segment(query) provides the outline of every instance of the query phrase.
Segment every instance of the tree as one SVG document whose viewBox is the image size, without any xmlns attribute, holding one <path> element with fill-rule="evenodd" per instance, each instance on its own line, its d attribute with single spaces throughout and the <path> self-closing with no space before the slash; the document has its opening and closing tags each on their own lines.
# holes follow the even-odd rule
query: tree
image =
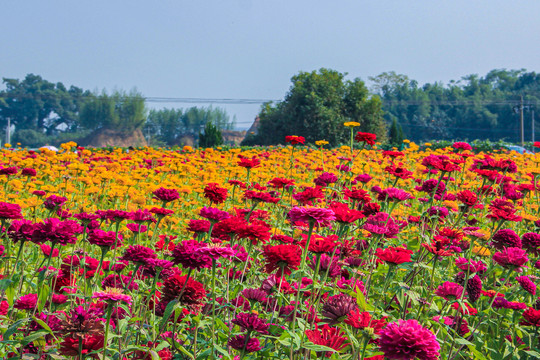
<svg viewBox="0 0 540 360">
<path fill-rule="evenodd" d="M 223 139 L 222 134 L 218 127 L 211 122 L 207 122 L 204 129 L 204 133 L 199 133 L 199 147 L 209 148 L 210 147 L 215 147 L 223 144 Z"/>
<path fill-rule="evenodd" d="M 78 113 L 85 99 L 90 93 L 79 88 L 72 86 L 68 89 L 60 82 L 55 84 L 33 74 L 28 74 L 23 80 L 3 78 L 6 89 L 0 92 L 0 126 L 6 127 L 8 118 L 17 131 L 25 129 L 52 135 L 66 131 L 75 131 L 77 127 Z"/>
<path fill-rule="evenodd" d="M 144 123 L 146 119 L 146 110 L 144 97 L 134 89 L 129 94 L 121 91 L 115 91 L 112 95 L 108 95 L 104 90 L 100 95 L 96 94 L 90 96 L 86 102 L 82 107 L 80 114 L 80 122 L 83 127 L 92 130 L 103 128 L 120 131 L 125 131 L 129 132 L 140 128 Z"/>
<path fill-rule="evenodd" d="M 389 130 L 389 142 L 392 146 L 401 147 L 403 143 L 404 138 L 403 135 L 403 131 L 401 125 L 399 125 L 396 119 L 394 119 L 391 126 Z"/>
<path fill-rule="evenodd" d="M 225 110 L 220 108 L 206 107 L 192 107 L 186 110 L 178 109 L 169 109 L 151 110 L 145 125 L 145 132 L 158 141 L 172 147 L 179 144 L 183 136 L 192 136 L 195 140 L 200 131 L 206 124 L 211 123 L 221 130 L 230 130 L 234 128 L 234 119 L 231 121 L 229 116 Z"/>
<path fill-rule="evenodd" d="M 259 115 L 260 121 L 258 133 L 253 140 L 256 144 L 266 145 L 283 143 L 286 135 L 297 135 L 304 136 L 307 142 L 313 143 L 318 140 L 324 139 L 334 146 L 347 140 L 348 132 L 343 123 L 349 121 L 354 121 L 360 123 L 359 131 L 374 132 L 382 140 L 386 139 L 387 131 L 384 123 L 380 99 L 376 96 L 370 96 L 364 82 L 357 78 L 353 80 L 345 80 L 346 75 L 333 70 L 323 68 L 318 71 L 308 72 L 301 72 L 291 78 L 292 85 L 284 100 L 276 104 L 270 103 L 264 104 Z"/>
</svg>

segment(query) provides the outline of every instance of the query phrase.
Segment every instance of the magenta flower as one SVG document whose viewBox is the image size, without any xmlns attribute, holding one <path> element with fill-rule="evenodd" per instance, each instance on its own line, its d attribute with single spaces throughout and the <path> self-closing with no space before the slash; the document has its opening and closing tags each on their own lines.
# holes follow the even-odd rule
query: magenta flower
<svg viewBox="0 0 540 360">
<path fill-rule="evenodd" d="M 445 282 L 437 288 L 435 294 L 449 301 L 461 298 L 463 294 L 464 290 L 463 286 L 460 285 L 456 283 L 450 282 L 446 281 L 448 282 Z"/>
<path fill-rule="evenodd" d="M 378 195 L 378 200 L 380 201 L 395 202 L 399 202 L 414 198 L 413 197 L 410 193 L 409 193 L 401 189 L 395 188 L 386 188 L 388 189 L 381 190 Z"/>
<path fill-rule="evenodd" d="M 382 235 L 388 238 L 392 238 L 399 233 L 399 228 L 392 218 L 388 214 L 384 212 L 379 212 L 369 216 L 362 228 L 373 234 L 377 234 Z"/>
<path fill-rule="evenodd" d="M 264 319 L 259 318 L 257 315 L 249 313 L 238 313 L 236 318 L 232 320 L 232 323 L 237 325 L 241 328 L 248 331 L 254 331 L 258 332 L 262 334 L 268 334 L 268 330 L 269 326 Z"/>
<path fill-rule="evenodd" d="M 200 216 L 209 220 L 210 222 L 215 223 L 228 218 L 231 216 L 228 212 L 220 210 L 216 208 L 203 207 L 200 211 L 199 214 Z"/>
<path fill-rule="evenodd" d="M 229 340 L 228 345 L 237 350 L 241 351 L 245 351 L 246 353 L 250 353 L 258 351 L 262 349 L 259 339 L 251 337 L 246 341 L 246 337 L 243 335 L 238 335 L 233 337 Z"/>
<path fill-rule="evenodd" d="M 113 231 L 105 231 L 98 229 L 90 231 L 88 237 L 88 242 L 91 244 L 96 245 L 102 248 L 113 249 L 116 243 L 116 247 L 122 246 L 122 238 L 121 234 L 118 234 L 118 242 L 116 239 L 116 233 Z"/>
<path fill-rule="evenodd" d="M 198 253 L 199 249 L 203 248 L 207 246 L 205 243 L 201 243 L 195 240 L 186 240 L 176 245 L 172 253 L 173 260 L 174 264 L 181 264 L 183 268 L 195 269 L 199 270 L 202 268 L 208 268 L 212 266 L 212 259 L 209 255 L 202 253 Z"/>
<path fill-rule="evenodd" d="M 533 295 L 537 294 L 536 293 L 537 287 L 531 279 L 527 276 L 518 276 L 520 277 L 516 277 L 516 279 L 522 288 L 526 291 Z"/>
<path fill-rule="evenodd" d="M 493 256 L 493 261 L 505 268 L 512 269 L 517 269 L 524 265 L 529 260 L 526 254 L 525 250 L 515 247 L 504 248 L 501 252 L 496 252 Z"/>
<path fill-rule="evenodd" d="M 81 233 L 83 229 L 75 220 L 68 220 L 62 221 L 56 218 L 48 218 L 42 223 L 38 223 L 34 225 L 34 231 L 32 235 L 32 241 L 36 243 L 42 243 L 49 241 L 54 244 L 58 243 L 62 245 L 73 244 L 76 242 L 77 234 Z"/>
<path fill-rule="evenodd" d="M 329 209 L 322 208 L 308 207 L 301 207 L 295 206 L 289 211 L 288 215 L 289 219 L 293 222 L 303 222 L 313 224 L 324 227 L 329 226 L 331 222 L 335 220 L 335 215 L 333 211 Z"/>
<path fill-rule="evenodd" d="M 32 310 L 36 307 L 38 298 L 38 295 L 34 293 L 30 294 L 28 294 L 20 297 L 20 298 L 15 301 L 14 307 L 15 309 L 24 310 Z"/>
<path fill-rule="evenodd" d="M 175 189 L 168 189 L 161 187 L 153 192 L 154 198 L 155 199 L 162 201 L 164 203 L 172 202 L 172 201 L 176 200 L 180 197 L 178 191 Z"/>
<path fill-rule="evenodd" d="M 492 246 L 499 250 L 509 247 L 522 248 L 522 243 L 520 238 L 513 230 L 509 229 L 500 229 L 493 235 L 492 242 Z"/>
<path fill-rule="evenodd" d="M 415 319 L 407 320 L 401 320 L 397 323 L 390 323 L 381 331 L 379 340 L 380 348 L 384 353 L 385 358 L 399 360 L 410 360 L 414 359 L 425 360 L 434 360 L 439 358 L 439 354 L 440 346 L 435 335 L 429 330 L 423 327 Z"/>
<path fill-rule="evenodd" d="M 108 303 L 116 303 L 121 301 L 126 303 L 131 304 L 131 296 L 124 294 L 122 289 L 114 288 L 116 287 L 111 287 L 102 292 L 95 292 L 92 297 Z"/>
<path fill-rule="evenodd" d="M 23 217 L 21 211 L 21 207 L 17 204 L 13 204 L 4 202 L 0 202 L 0 219 L 22 219 Z"/>
<path fill-rule="evenodd" d="M 121 260 L 125 260 L 133 262 L 139 265 L 143 265 L 147 264 L 147 259 L 153 259 L 157 258 L 157 256 L 154 251 L 155 250 L 139 245 L 130 245 L 125 251 L 121 259 Z"/>
</svg>

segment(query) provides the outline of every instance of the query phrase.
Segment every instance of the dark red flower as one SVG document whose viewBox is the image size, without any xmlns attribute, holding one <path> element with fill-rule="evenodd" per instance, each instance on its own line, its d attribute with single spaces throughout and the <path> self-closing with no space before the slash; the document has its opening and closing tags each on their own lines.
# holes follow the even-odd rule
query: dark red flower
<svg viewBox="0 0 540 360">
<path fill-rule="evenodd" d="M 153 192 L 154 198 L 163 202 L 164 203 L 172 202 L 173 201 L 179 199 L 180 195 L 176 189 L 168 189 L 161 187 L 154 191 Z"/>
<path fill-rule="evenodd" d="M 254 331 L 258 332 L 262 334 L 268 334 L 268 330 L 269 326 L 265 320 L 260 318 L 256 314 L 246 313 L 239 313 L 232 321 L 232 323 L 237 325 L 244 330 L 250 331 Z"/>
<path fill-rule="evenodd" d="M 353 311 L 357 310 L 358 306 L 355 299 L 348 295 L 340 293 L 327 299 L 322 308 L 321 314 L 326 318 L 323 321 L 331 325 L 337 324 L 341 322 Z"/>
<path fill-rule="evenodd" d="M 167 278 L 166 278 L 161 289 L 162 295 L 162 300 L 166 306 L 166 304 L 171 301 L 178 298 L 180 303 L 192 307 L 198 307 L 202 305 L 202 299 L 207 296 L 203 284 L 189 277 L 176 274 Z"/>
<path fill-rule="evenodd" d="M 513 230 L 509 229 L 500 229 L 493 235 L 492 242 L 492 246 L 499 250 L 509 247 L 521 248 L 522 246 L 521 239 Z"/>
<path fill-rule="evenodd" d="M 203 191 L 204 195 L 205 198 L 209 199 L 210 203 L 213 204 L 219 204 L 224 202 L 227 198 L 228 190 L 219 186 L 217 183 L 211 183 L 207 184 Z"/>
<path fill-rule="evenodd" d="M 265 259 L 265 270 L 267 273 L 271 273 L 277 270 L 276 274 L 281 276 L 282 274 L 291 274 L 291 270 L 296 270 L 300 264 L 301 260 L 302 251 L 297 245 L 283 244 L 284 245 L 266 246 L 263 249 L 263 255 Z"/>
<path fill-rule="evenodd" d="M 246 353 L 250 353 L 255 352 L 261 350 L 260 340 L 251 336 L 246 342 L 246 335 L 236 335 L 229 340 L 228 345 L 237 350 L 241 351 L 245 351 Z"/>
<path fill-rule="evenodd" d="M 89 232 L 88 237 L 88 242 L 91 244 L 96 245 L 100 247 L 109 249 L 113 249 L 122 245 L 122 235 L 118 233 L 118 241 L 116 238 L 116 233 L 113 231 L 105 231 L 98 229 L 96 229 Z"/>
<path fill-rule="evenodd" d="M 533 308 L 527 308 L 522 315 L 524 319 L 524 320 L 520 322 L 521 325 L 528 326 L 532 326 L 539 327 L 540 325 L 540 310 L 537 310 Z"/>
<path fill-rule="evenodd" d="M 77 238 L 76 235 L 82 232 L 83 228 L 74 220 L 68 220 L 62 221 L 56 218 L 48 218 L 42 223 L 38 223 L 34 225 L 34 231 L 32 235 L 32 241 L 38 243 L 49 241 L 54 244 L 60 243 L 61 245 L 74 244 Z"/>
<path fill-rule="evenodd" d="M 59 196 L 54 195 L 50 195 L 45 201 L 43 204 L 46 209 L 51 210 L 55 210 L 63 206 L 63 205 L 67 200 L 67 198 Z"/>
<path fill-rule="evenodd" d="M 98 334 L 96 335 L 89 335 L 82 338 L 82 353 L 85 354 L 102 349 L 104 344 L 104 334 Z M 59 353 L 66 356 L 79 356 L 79 338 L 67 337 L 66 336 L 60 345 Z"/>
</svg>

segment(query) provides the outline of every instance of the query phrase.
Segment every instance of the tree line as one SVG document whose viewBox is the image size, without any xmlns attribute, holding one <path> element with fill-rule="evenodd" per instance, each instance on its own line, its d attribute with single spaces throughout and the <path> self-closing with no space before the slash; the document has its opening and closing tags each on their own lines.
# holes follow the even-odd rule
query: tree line
<svg viewBox="0 0 540 360">
<path fill-rule="evenodd" d="M 186 109 L 148 109 L 143 95 L 135 89 L 130 91 L 116 90 L 109 94 L 105 91 L 93 92 L 74 86 L 68 88 L 60 82 L 56 83 L 49 82 L 38 75 L 28 74 L 23 80 L 3 78 L 5 89 L 0 92 L 0 129 L 4 130 L 3 135 L 9 124 L 12 142 L 31 147 L 38 147 L 46 144 L 57 145 L 63 142 L 84 140 L 101 129 L 109 129 L 117 132 L 130 133 L 141 129 L 152 145 L 167 146 L 182 145 L 182 136 L 190 136 L 196 141 L 208 122 L 212 123 L 218 130 L 234 128 L 234 118 L 231 120 L 225 109 L 209 107 L 193 107 Z"/>
<path fill-rule="evenodd" d="M 540 114 L 540 74 L 523 70 L 494 69 L 484 76 L 468 75 L 445 84 L 438 82 L 421 85 L 405 75 L 388 72 L 369 78 L 369 86 L 359 78 L 348 79 L 347 74 L 323 68 L 317 71 L 300 72 L 291 78 L 291 86 L 282 101 L 263 104 L 260 111 L 258 132 L 247 135 L 242 145 L 258 145 L 283 144 L 286 135 L 303 135 L 309 144 L 324 139 L 334 146 L 345 143 L 349 135 L 348 129 L 342 125 L 346 122 L 358 122 L 357 131 L 376 133 L 380 142 L 400 146 L 404 137 L 417 142 L 437 140 L 484 140 L 516 142 L 520 141 L 520 112 L 524 113 L 526 140 L 530 140 L 531 119 L 534 111 Z M 6 130 L 9 122 L 13 141 L 31 147 L 81 139 L 100 129 L 128 132 L 141 129 L 152 145 L 168 146 L 181 145 L 186 136 L 197 140 L 208 131 L 203 141 L 207 144 L 210 138 L 219 138 L 219 130 L 233 130 L 235 122 L 222 108 L 192 107 L 188 109 L 148 109 L 145 104 L 145 97 L 137 91 L 92 92 L 75 86 L 67 87 L 60 82 L 53 83 L 33 74 L 28 74 L 23 80 L 3 78 L 5 89 L 0 92 L 0 129 Z"/>
</svg>

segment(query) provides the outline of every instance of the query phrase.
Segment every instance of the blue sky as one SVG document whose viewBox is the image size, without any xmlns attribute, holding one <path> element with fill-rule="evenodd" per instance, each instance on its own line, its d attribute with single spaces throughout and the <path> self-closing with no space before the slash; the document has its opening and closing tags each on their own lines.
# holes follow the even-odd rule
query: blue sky
<svg viewBox="0 0 540 360">
<path fill-rule="evenodd" d="M 0 77 L 23 79 L 27 73 L 39 74 L 48 80 L 93 90 L 137 89 L 148 97 L 260 99 L 282 99 L 290 86 L 290 78 L 300 71 L 312 71 L 325 66 L 364 80 L 386 71 L 405 74 L 421 83 L 440 81 L 444 83 L 471 73 L 483 75 L 495 68 L 540 70 L 540 1 L 456 0 L 451 1 L 417 0 L 325 1 L 305 0 L 149 1 L 36 1 L 1 1 Z M 226 108 L 230 115 L 236 115 L 239 127 L 247 128 L 259 110 L 259 105 L 214 105 Z M 151 107 L 188 107 L 194 104 L 156 104 Z"/>
</svg>

